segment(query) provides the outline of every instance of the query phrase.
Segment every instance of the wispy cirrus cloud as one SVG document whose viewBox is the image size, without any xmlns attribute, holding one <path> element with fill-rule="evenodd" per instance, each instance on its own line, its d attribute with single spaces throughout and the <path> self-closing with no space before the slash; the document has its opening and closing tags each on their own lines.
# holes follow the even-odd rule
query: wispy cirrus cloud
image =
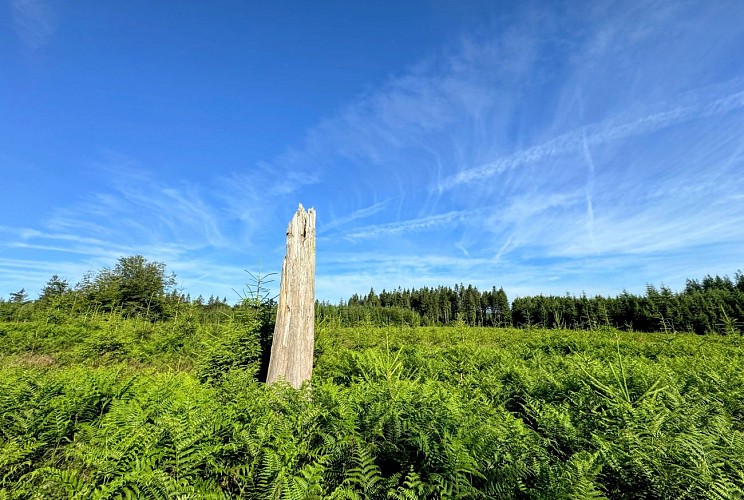
<svg viewBox="0 0 744 500">
<path fill-rule="evenodd" d="M 334 217 L 330 219 L 330 221 L 324 224 L 319 231 L 319 235 L 359 220 L 371 217 L 383 211 L 394 201 L 390 198 L 379 202 L 377 202 L 365 208 L 358 209 L 343 217 Z"/>
<path fill-rule="evenodd" d="M 4 295 L 18 291 L 23 287 L 30 297 L 35 299 L 39 285 L 46 283 L 52 275 L 57 275 L 62 279 L 67 280 L 70 285 L 74 285 L 88 269 L 85 264 L 72 261 L 62 261 L 55 259 L 50 260 L 36 259 L 32 261 L 27 259 L 0 258 L 0 275 L 4 277 L 0 290 L 0 294 Z M 26 285 L 10 288 L 9 283 L 25 283 Z"/>
<path fill-rule="evenodd" d="M 142 183 L 138 180 L 132 183 L 119 179 L 110 192 L 90 194 L 87 200 L 61 209 L 49 220 L 47 227 L 54 232 L 76 231 L 75 237 L 92 237 L 100 241 L 151 244 L 167 241 L 176 242 L 185 248 L 204 246 L 225 246 L 228 241 L 222 232 L 215 207 L 203 198 L 196 187 L 187 185 L 175 186 L 164 186 L 152 182 Z"/>
<path fill-rule="evenodd" d="M 396 236 L 411 232 L 427 231 L 433 229 L 460 223 L 470 220 L 480 215 L 474 211 L 451 211 L 446 213 L 431 215 L 426 217 L 364 227 L 345 235 L 347 239 L 354 240 Z"/>
<path fill-rule="evenodd" d="M 694 93 L 700 102 L 687 106 L 680 106 L 657 112 L 628 121 L 624 121 L 614 118 L 601 123 L 584 126 L 540 144 L 488 163 L 464 170 L 445 179 L 436 187 L 441 191 L 472 182 L 480 182 L 508 170 L 543 161 L 554 156 L 580 152 L 586 156 L 589 146 L 601 145 L 639 135 L 649 134 L 661 129 L 681 124 L 687 121 L 711 118 L 741 109 L 744 105 L 744 80 L 737 79 L 730 84 L 734 87 L 731 93 L 721 96 L 717 96 L 721 86 L 717 85 Z"/>
<path fill-rule="evenodd" d="M 731 69 L 724 55 L 744 44 L 735 27 L 720 11 L 667 4 L 657 7 L 613 5 L 565 16 L 549 9 L 532 17 L 522 12 L 508 30 L 493 29 L 493 35 L 468 37 L 390 80 L 309 132 L 308 157 L 323 156 L 321 163 L 344 165 L 323 172 L 320 183 L 344 186 L 333 200 L 336 213 L 339 206 L 376 206 L 375 214 L 358 227 L 332 226 L 323 235 L 329 243 L 349 242 L 348 253 L 355 254 L 361 243 L 391 254 L 434 247 L 443 258 L 479 261 L 487 274 L 503 276 L 505 269 L 478 260 L 489 257 L 523 270 L 536 261 L 555 276 L 579 276 L 580 261 L 604 262 L 616 269 L 639 269 L 647 274 L 630 273 L 644 283 L 659 276 L 650 263 L 660 264 L 662 255 L 669 255 L 668 269 L 687 266 L 688 274 L 719 271 L 724 260 L 694 265 L 687 250 L 713 244 L 727 249 L 742 241 L 741 221 L 744 211 L 731 203 L 741 186 L 741 134 L 731 133 L 744 125 L 744 74 Z M 444 277 L 474 272 L 454 267 L 431 273 Z M 374 201 L 395 196 L 400 202 L 379 208 Z M 692 21 L 702 15 L 709 16 L 707 25 Z M 622 283 L 623 274 L 614 274 L 613 283 Z M 370 277 L 361 263 L 356 270 Z M 368 263 L 386 275 L 384 267 Z M 674 43 L 665 35 L 674 32 Z"/>
<path fill-rule="evenodd" d="M 284 229 L 299 201 L 318 210 L 318 289 L 321 297 L 339 298 L 369 289 L 473 282 L 479 286 L 502 285 L 513 293 L 582 291 L 607 293 L 655 282 L 736 270 L 736 249 L 744 244 L 744 204 L 740 203 L 744 184 L 744 80 L 744 71 L 732 62 L 744 49 L 744 35 L 739 25 L 744 3 L 726 0 L 723 4 L 606 2 L 596 6 L 522 5 L 453 37 L 404 68 L 394 68 L 384 80 L 370 83 L 356 98 L 327 113 L 297 141 L 274 156 L 229 172 L 219 169 L 196 180 L 165 179 L 151 172 L 157 168 L 108 158 L 111 170 L 124 172 L 76 202 L 57 209 L 41 230 L 16 237 L 16 248 L 49 247 L 101 256 L 146 249 L 181 267 L 187 280 L 204 286 L 235 278 L 235 255 L 268 256 L 270 269 L 280 268 Z"/>
<path fill-rule="evenodd" d="M 230 255 L 238 240 L 231 233 L 222 208 L 202 187 L 185 181 L 165 182 L 127 158 L 117 155 L 106 155 L 104 160 L 94 163 L 91 175 L 107 177 L 107 188 L 81 194 L 79 198 L 56 208 L 40 228 L 6 228 L 0 246 L 18 256 L 7 266 L 15 266 L 18 273 L 27 273 L 27 281 L 39 286 L 51 276 L 45 269 L 53 269 L 50 256 L 56 256 L 57 265 L 55 274 L 69 270 L 71 275 L 65 276 L 73 282 L 78 280 L 86 270 L 95 270 L 113 265 L 118 258 L 139 253 L 149 259 L 167 263 L 170 269 L 187 273 L 182 279 L 195 282 L 191 270 L 202 276 L 226 276 L 217 263 L 205 264 L 210 261 L 204 255 L 219 252 Z M 39 272 L 29 274 L 28 269 L 40 259 L 49 266 L 39 265 Z M 24 260 L 21 256 L 29 258 L 27 265 L 18 264 Z M 216 290 L 225 292 L 225 283 Z M 38 279 L 41 274 L 47 274 L 42 281 Z"/>
<path fill-rule="evenodd" d="M 14 28 L 19 37 L 28 48 L 34 50 L 42 48 L 48 44 L 56 28 L 56 19 L 51 5 L 45 0 L 8 0 L 9 5 Z"/>
</svg>

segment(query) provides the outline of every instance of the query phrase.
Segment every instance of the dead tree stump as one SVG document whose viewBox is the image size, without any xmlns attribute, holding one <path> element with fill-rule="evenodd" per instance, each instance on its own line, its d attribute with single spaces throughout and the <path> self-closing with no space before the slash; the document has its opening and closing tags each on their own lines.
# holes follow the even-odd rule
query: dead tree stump
<svg viewBox="0 0 744 500">
<path fill-rule="evenodd" d="M 310 379 L 312 374 L 314 346 L 314 321 L 315 297 L 314 292 L 315 270 L 315 211 L 311 208 L 306 213 L 301 203 L 289 224 L 287 232 L 286 255 L 283 262 L 276 323 L 273 338 L 267 377 L 267 383 L 272 383 L 282 379 L 298 389 L 303 382 Z"/>
</svg>

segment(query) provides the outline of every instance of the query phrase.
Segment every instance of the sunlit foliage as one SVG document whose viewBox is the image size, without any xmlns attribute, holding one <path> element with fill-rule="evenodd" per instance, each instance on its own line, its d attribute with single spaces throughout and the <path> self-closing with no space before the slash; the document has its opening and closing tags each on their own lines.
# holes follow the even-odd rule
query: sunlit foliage
<svg viewBox="0 0 744 500">
<path fill-rule="evenodd" d="M 156 323 L 111 313 L 61 319 L 56 323 L 33 321 L 0 323 L 0 498 L 702 498 L 737 498 L 744 491 L 744 344 L 742 337 L 648 334 L 611 331 L 533 330 L 470 328 L 462 320 L 450 328 L 375 327 L 370 321 L 355 328 L 338 328 L 322 323 L 317 327 L 316 365 L 311 386 L 299 392 L 283 385 L 268 386 L 255 380 L 260 356 L 260 317 L 249 308 L 205 320 L 194 314 Z"/>
</svg>

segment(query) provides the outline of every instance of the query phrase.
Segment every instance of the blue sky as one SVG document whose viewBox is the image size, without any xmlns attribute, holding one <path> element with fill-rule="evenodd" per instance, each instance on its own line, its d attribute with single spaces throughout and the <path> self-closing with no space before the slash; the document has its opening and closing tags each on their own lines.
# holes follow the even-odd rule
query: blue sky
<svg viewBox="0 0 744 500">
<path fill-rule="evenodd" d="M 511 298 L 532 294 L 619 294 L 623 289 L 640 294 L 648 282 L 680 289 L 686 279 L 744 269 L 744 3 L 739 1 L 503 2 L 494 1 L 266 2 L 59 2 L 43 0 L 0 0 L 0 297 L 25 287 L 33 297 L 54 273 L 76 284 L 85 271 L 114 265 L 118 257 L 137 254 L 168 264 L 185 293 L 240 298 L 251 271 L 280 272 L 287 225 L 299 202 L 317 210 L 317 298 L 333 301 L 374 290 L 472 283 L 480 288 L 503 287 Z"/>
</svg>

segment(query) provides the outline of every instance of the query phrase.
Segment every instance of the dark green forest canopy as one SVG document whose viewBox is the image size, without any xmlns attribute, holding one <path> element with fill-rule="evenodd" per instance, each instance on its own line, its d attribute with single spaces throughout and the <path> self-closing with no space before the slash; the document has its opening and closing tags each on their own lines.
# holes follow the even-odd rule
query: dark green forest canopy
<svg viewBox="0 0 744 500">
<path fill-rule="evenodd" d="M 741 333 L 744 326 L 744 274 L 737 272 L 733 278 L 707 276 L 701 280 L 688 279 L 685 288 L 677 293 L 667 287 L 648 285 L 644 295 L 636 295 L 625 292 L 616 297 L 588 296 L 551 296 L 539 295 L 514 298 L 509 304 L 506 292 L 501 288 L 482 292 L 472 285 L 456 285 L 452 288 L 441 286 L 434 288 L 384 290 L 378 294 L 373 289 L 365 296 L 356 295 L 337 305 L 322 302 L 318 308 L 320 318 L 339 321 L 343 324 L 351 325 L 366 320 L 381 324 L 397 324 L 448 325 L 460 321 L 470 326 L 561 328 L 588 329 L 602 327 L 611 327 L 623 330 L 710 333 Z"/>
<path fill-rule="evenodd" d="M 337 305 L 318 301 L 316 309 L 317 321 L 333 321 L 349 326 L 367 321 L 380 325 L 394 324 L 421 325 L 450 325 L 459 322 L 469 326 L 588 329 L 602 327 L 653 332 L 735 333 L 744 331 L 744 274 L 739 270 L 733 277 L 707 276 L 701 280 L 688 279 L 683 290 L 673 291 L 665 286 L 647 285 L 645 295 L 636 295 L 625 292 L 615 297 L 576 295 L 554 296 L 542 295 L 508 298 L 507 291 L 496 287 L 483 291 L 472 285 L 441 286 L 376 292 L 372 288 L 367 295 L 355 295 Z M 82 311 L 119 312 L 128 317 L 145 317 L 154 321 L 167 319 L 178 314 L 179 309 L 193 304 L 208 309 L 229 307 L 226 299 L 212 296 L 205 300 L 202 296 L 193 299 L 175 287 L 176 278 L 163 263 L 150 261 L 139 255 L 120 258 L 113 267 L 87 273 L 74 287 L 57 275 L 51 277 L 36 300 L 31 300 L 25 290 L 10 293 L 9 300 L 0 299 L 0 319 L 22 320 L 45 314 L 47 310 L 78 312 Z"/>
</svg>

